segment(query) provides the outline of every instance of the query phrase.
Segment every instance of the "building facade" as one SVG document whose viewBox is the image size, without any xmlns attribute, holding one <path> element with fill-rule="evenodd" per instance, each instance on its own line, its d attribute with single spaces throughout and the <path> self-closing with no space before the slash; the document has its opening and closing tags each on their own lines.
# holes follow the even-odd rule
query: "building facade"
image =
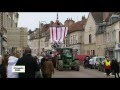
<svg viewBox="0 0 120 90">
<path fill-rule="evenodd" d="M 27 28 L 20 27 L 22 28 L 7 28 L 7 39 L 8 37 L 7 44 L 7 51 L 11 52 L 14 51 L 22 51 L 26 46 L 27 48 Z"/>
<path fill-rule="evenodd" d="M 105 35 L 106 29 L 106 22 L 99 24 L 98 28 L 96 32 L 96 55 L 99 56 L 105 56 L 106 55 L 105 51 L 106 45 L 106 33 Z"/>
<path fill-rule="evenodd" d="M 70 35 L 69 40 L 70 40 L 69 43 L 70 41 L 70 46 L 69 47 L 74 49 L 77 50 L 78 55 L 79 54 L 84 54 L 84 28 L 86 21 L 85 17 L 83 20 L 82 18 L 82 20 L 75 23 L 70 26 L 69 31 L 69 37 Z"/>
<path fill-rule="evenodd" d="M 111 18 L 112 12 L 103 12 L 103 22 L 98 24 L 98 28 L 96 32 L 96 55 L 99 56 L 106 56 L 107 55 L 106 48 L 107 35 L 106 30 L 107 25 L 109 21 L 110 16 Z"/>
<path fill-rule="evenodd" d="M 70 19 L 66 18 L 68 19 L 64 22 L 64 26 L 68 27 L 68 32 L 66 37 L 64 41 L 65 45 L 65 47 L 70 47 L 70 30 L 71 24 L 72 26 L 75 22 L 75 21 L 71 19 L 73 18 Z"/>
<path fill-rule="evenodd" d="M 120 46 L 119 48 L 120 41 L 120 37 L 119 39 L 120 35 L 119 32 L 120 34 L 120 16 L 115 14 L 113 14 L 110 18 L 109 22 L 106 28 L 106 34 L 107 38 L 106 43 L 106 52 L 108 56 L 112 59 L 112 58 L 116 58 L 119 62 L 120 60 Z"/>
<path fill-rule="evenodd" d="M 84 46 L 85 54 L 91 55 L 94 56 L 97 54 L 96 51 L 96 46 L 95 48 L 96 44 L 96 31 L 98 27 L 98 24 L 102 22 L 103 20 L 103 13 L 101 12 L 90 12 L 88 16 L 87 21 L 85 26 L 84 39 Z"/>
<path fill-rule="evenodd" d="M 10 28 L 14 28 L 17 27 L 19 14 L 16 12 L 0 12 L 0 54 L 4 54 L 7 48 L 7 35 L 6 35 L 8 30 L 6 29 Z"/>
</svg>

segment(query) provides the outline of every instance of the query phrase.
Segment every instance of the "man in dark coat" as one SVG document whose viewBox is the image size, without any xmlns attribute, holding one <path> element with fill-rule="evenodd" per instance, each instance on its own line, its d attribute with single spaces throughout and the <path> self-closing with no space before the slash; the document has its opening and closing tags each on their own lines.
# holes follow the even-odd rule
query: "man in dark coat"
<svg viewBox="0 0 120 90">
<path fill-rule="evenodd" d="M 89 59 L 91 58 L 87 57 L 86 57 L 84 61 L 84 67 L 87 68 L 88 68 L 89 63 Z"/>
<path fill-rule="evenodd" d="M 35 74 L 38 70 L 39 72 L 39 68 L 40 69 L 38 64 L 37 63 L 37 62 L 34 57 L 32 57 L 31 53 L 31 49 L 30 48 L 26 48 L 25 51 L 25 52 L 24 56 L 20 58 L 16 64 L 17 65 L 24 65 L 25 67 L 25 73 L 19 73 L 19 78 L 35 78 Z"/>
<path fill-rule="evenodd" d="M 45 78 L 44 65 L 44 64 L 46 60 L 47 59 L 43 57 L 41 60 L 40 66 L 41 68 L 42 73 L 42 77 Z"/>
<path fill-rule="evenodd" d="M 111 69 L 114 73 L 116 79 L 116 73 L 119 79 L 119 64 L 116 59 L 112 61 L 111 65 Z"/>
<path fill-rule="evenodd" d="M 6 68 L 3 63 L 2 56 L 0 54 L 0 78 L 7 78 L 6 69 Z"/>
</svg>

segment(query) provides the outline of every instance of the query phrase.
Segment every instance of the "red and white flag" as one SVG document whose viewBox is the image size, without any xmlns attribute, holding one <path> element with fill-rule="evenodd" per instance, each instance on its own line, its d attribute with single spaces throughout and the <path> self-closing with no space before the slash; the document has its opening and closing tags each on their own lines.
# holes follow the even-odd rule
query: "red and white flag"
<svg viewBox="0 0 120 90">
<path fill-rule="evenodd" d="M 59 43 L 63 43 L 63 41 L 66 36 L 68 31 L 68 27 L 50 27 L 50 39 L 51 43 L 57 42 L 57 43 L 61 42 Z"/>
</svg>

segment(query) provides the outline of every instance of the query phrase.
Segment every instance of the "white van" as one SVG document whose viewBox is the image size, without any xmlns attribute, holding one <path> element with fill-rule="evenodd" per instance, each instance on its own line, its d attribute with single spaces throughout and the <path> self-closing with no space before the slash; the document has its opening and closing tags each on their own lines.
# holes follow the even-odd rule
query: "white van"
<svg viewBox="0 0 120 90">
<path fill-rule="evenodd" d="M 105 57 L 103 56 L 97 56 L 99 57 L 94 57 L 92 58 L 94 63 L 93 62 L 94 68 L 98 68 L 99 61 L 101 61 L 105 60 Z"/>
</svg>

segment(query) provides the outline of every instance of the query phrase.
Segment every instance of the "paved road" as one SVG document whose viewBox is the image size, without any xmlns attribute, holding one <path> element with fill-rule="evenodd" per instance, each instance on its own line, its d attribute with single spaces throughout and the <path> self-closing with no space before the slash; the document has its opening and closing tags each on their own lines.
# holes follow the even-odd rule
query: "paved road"
<svg viewBox="0 0 120 90">
<path fill-rule="evenodd" d="M 84 69 L 81 65 L 80 70 L 81 71 L 72 71 L 68 70 L 62 71 L 55 70 L 55 74 L 54 72 L 53 78 L 106 78 L 106 74 L 103 72 L 97 71 L 99 70 L 91 69 Z M 114 76 L 112 75 L 108 78 L 114 78 Z"/>
</svg>

